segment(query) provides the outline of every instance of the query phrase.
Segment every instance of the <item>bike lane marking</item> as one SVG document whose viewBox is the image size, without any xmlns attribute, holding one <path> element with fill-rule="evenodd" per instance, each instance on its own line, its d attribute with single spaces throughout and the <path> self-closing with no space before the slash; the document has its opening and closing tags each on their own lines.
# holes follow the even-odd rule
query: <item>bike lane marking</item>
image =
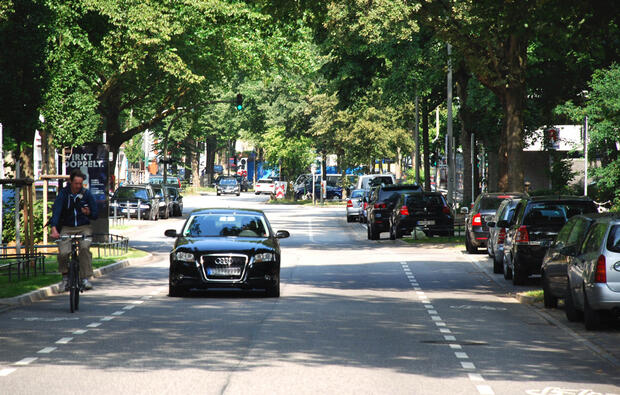
<svg viewBox="0 0 620 395">
<path fill-rule="evenodd" d="M 466 370 L 475 370 L 476 368 L 472 362 L 466 361 L 470 358 L 466 353 L 462 351 L 462 345 L 458 343 L 456 338 L 443 320 L 422 289 L 406 261 L 401 261 L 401 266 L 414 290 L 419 301 L 422 302 L 431 319 L 435 324 L 446 341 L 453 342 L 448 345 L 454 352 L 455 357 L 459 360 L 462 368 Z M 495 395 L 492 387 L 486 384 L 475 384 L 476 383 L 484 383 L 485 381 L 482 375 L 478 373 L 468 373 L 469 380 L 473 382 L 479 394 L 484 395 Z"/>
<path fill-rule="evenodd" d="M 117 311 L 108 316 L 101 317 L 99 322 L 94 322 L 85 326 L 88 328 L 96 328 L 103 324 L 101 322 L 108 322 L 141 304 L 148 300 L 152 299 L 152 297 L 165 291 L 167 287 L 163 287 L 159 289 L 151 292 L 150 295 L 144 296 L 139 300 L 135 300 L 124 306 L 122 310 Z M 26 357 L 12 364 L 14 366 L 27 366 L 38 359 L 38 357 Z M 5 377 L 18 370 L 16 367 L 0 368 L 0 377 Z M 38 354 L 50 354 L 55 351 L 58 347 L 45 347 L 36 352 Z M 63 337 L 55 342 L 55 344 L 64 345 L 68 344 L 75 338 L 71 337 Z M 70 332 L 75 335 L 82 335 L 90 331 L 87 329 L 79 329 Z"/>
</svg>

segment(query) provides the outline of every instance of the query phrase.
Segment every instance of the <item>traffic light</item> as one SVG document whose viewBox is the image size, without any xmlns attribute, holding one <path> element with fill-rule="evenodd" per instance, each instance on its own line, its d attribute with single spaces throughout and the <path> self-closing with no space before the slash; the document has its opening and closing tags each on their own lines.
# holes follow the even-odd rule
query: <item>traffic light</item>
<svg viewBox="0 0 620 395">
<path fill-rule="evenodd" d="M 243 95 L 239 93 L 238 93 L 236 97 L 236 108 L 239 112 L 240 111 L 243 109 L 243 104 L 242 106 L 243 100 Z"/>
<path fill-rule="evenodd" d="M 435 153 L 431 153 L 430 156 L 430 164 L 435 167 L 437 166 L 437 155 Z"/>
</svg>

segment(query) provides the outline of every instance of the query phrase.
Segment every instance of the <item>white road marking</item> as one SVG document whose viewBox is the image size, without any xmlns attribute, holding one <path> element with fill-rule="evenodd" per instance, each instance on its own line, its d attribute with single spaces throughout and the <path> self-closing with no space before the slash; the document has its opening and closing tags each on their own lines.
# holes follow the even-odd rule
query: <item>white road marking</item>
<svg viewBox="0 0 620 395">
<path fill-rule="evenodd" d="M 55 344 L 67 344 L 74 339 L 72 338 L 74 337 L 64 337 L 55 342 L 57 343 Z"/>
<path fill-rule="evenodd" d="M 431 315 L 431 319 L 434 321 L 442 321 L 441 317 L 437 315 Z"/>
<path fill-rule="evenodd" d="M 446 324 L 445 323 L 440 321 L 437 321 L 435 322 L 436 326 L 440 327 L 441 326 L 446 326 Z"/>
<path fill-rule="evenodd" d="M 124 306 L 123 309 L 126 310 L 130 310 L 134 308 L 136 306 L 132 305 L 126 305 L 128 306 Z"/>
<path fill-rule="evenodd" d="M 90 328 L 95 328 L 101 325 L 101 323 L 99 322 L 95 323 L 92 323 L 88 325 L 86 326 Z"/>
<path fill-rule="evenodd" d="M 468 373 L 469 379 L 472 381 L 484 381 L 484 380 L 480 374 L 472 373 Z"/>
<path fill-rule="evenodd" d="M 428 309 L 434 309 L 434 306 L 430 304 L 424 304 L 424 307 Z"/>
<path fill-rule="evenodd" d="M 80 329 L 78 330 L 77 330 L 73 332 L 72 333 L 72 334 L 79 335 L 83 334 L 89 331 L 85 329 Z"/>
<path fill-rule="evenodd" d="M 119 311 L 115 311 L 117 312 L 112 313 L 112 315 L 117 316 L 123 315 L 126 312 L 121 310 Z"/>
<path fill-rule="evenodd" d="M 455 352 L 455 356 L 459 359 L 469 359 L 468 355 L 466 353 L 462 352 Z"/>
<path fill-rule="evenodd" d="M 15 320 L 32 321 L 54 322 L 62 321 L 79 320 L 79 318 L 77 317 L 57 317 L 51 318 L 29 317 L 14 317 L 11 319 Z"/>
<path fill-rule="evenodd" d="M 446 328 L 441 328 L 439 329 L 441 333 L 451 333 L 451 330 Z"/>
<path fill-rule="evenodd" d="M 152 298 L 152 296 L 148 295 L 146 295 L 141 298 L 142 299 L 147 300 Z"/>
<path fill-rule="evenodd" d="M 462 346 L 458 344 L 451 344 L 449 345 L 451 349 L 462 349 Z"/>
<path fill-rule="evenodd" d="M 0 370 L 0 376 L 7 376 L 17 370 L 16 368 L 5 368 Z"/>
<path fill-rule="evenodd" d="M 456 337 L 452 335 L 444 335 L 444 339 L 447 341 L 456 341 Z"/>
<path fill-rule="evenodd" d="M 38 357 L 28 357 L 30 358 L 25 358 L 13 364 L 16 365 L 23 366 L 28 365 L 38 359 Z"/>
<path fill-rule="evenodd" d="M 42 354 L 48 354 L 56 350 L 58 348 L 56 347 L 45 347 L 37 352 L 37 353 Z"/>
<path fill-rule="evenodd" d="M 421 290 L 421 288 L 416 286 L 414 286 L 414 290 L 419 291 Z"/>
<path fill-rule="evenodd" d="M 423 291 L 417 291 L 416 294 L 419 295 L 423 295 L 426 293 Z"/>
<path fill-rule="evenodd" d="M 145 302 L 142 300 L 138 300 L 130 302 L 135 305 L 143 304 Z"/>
<path fill-rule="evenodd" d="M 475 369 L 475 365 L 473 363 L 469 362 L 461 362 L 462 367 L 465 369 Z"/>
<path fill-rule="evenodd" d="M 487 385 L 476 385 L 476 387 L 481 395 L 493 395 L 495 394 L 491 387 Z"/>
<path fill-rule="evenodd" d="M 428 313 L 432 315 L 436 315 L 439 313 L 435 310 L 427 310 Z"/>
<path fill-rule="evenodd" d="M 115 318 L 117 317 L 111 316 L 106 316 L 104 317 L 103 317 L 99 320 L 102 321 L 110 321 Z"/>
</svg>

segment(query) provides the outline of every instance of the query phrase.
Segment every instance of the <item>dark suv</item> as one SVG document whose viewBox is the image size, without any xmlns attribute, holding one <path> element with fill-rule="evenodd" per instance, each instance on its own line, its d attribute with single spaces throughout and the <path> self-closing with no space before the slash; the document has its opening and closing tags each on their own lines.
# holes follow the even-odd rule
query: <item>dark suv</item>
<svg viewBox="0 0 620 395">
<path fill-rule="evenodd" d="M 454 217 L 448 205 L 444 196 L 439 192 L 414 192 L 410 193 L 405 193 L 400 196 L 392 211 L 390 219 L 390 239 L 394 240 L 412 232 L 416 228 L 420 229 L 429 237 L 436 235 L 450 236 L 454 234 Z"/>
<path fill-rule="evenodd" d="M 541 266 L 545 253 L 568 219 L 575 215 L 589 213 L 597 213 L 597 207 L 593 201 L 587 197 L 571 196 L 540 196 L 521 199 L 515 208 L 515 214 L 510 222 L 500 220 L 497 225 L 507 228 L 506 238 L 504 244 L 504 258 L 503 262 L 504 278 L 513 280 L 513 285 L 523 285 L 531 274 L 538 274 L 541 270 Z"/>
<path fill-rule="evenodd" d="M 131 217 L 136 217 L 140 219 L 158 220 L 159 216 L 159 200 L 156 196 L 152 186 L 148 185 L 126 185 L 118 188 L 110 200 L 110 215 L 127 216 L 128 212 Z"/>
<path fill-rule="evenodd" d="M 378 240 L 381 232 L 386 232 L 390 230 L 390 218 L 393 208 L 401 194 L 408 192 L 422 192 L 421 187 L 416 184 L 401 184 L 397 185 L 385 185 L 376 187 L 371 191 L 367 207 L 368 237 L 369 240 Z"/>
<path fill-rule="evenodd" d="M 522 193 L 482 193 L 476 199 L 470 212 L 467 216 L 465 220 L 466 233 L 465 238 L 465 244 L 467 252 L 471 254 L 476 253 L 478 248 L 486 248 L 489 237 L 489 229 L 486 223 L 493 220 L 497 210 L 504 199 L 511 198 L 520 198 L 525 195 Z"/>
</svg>

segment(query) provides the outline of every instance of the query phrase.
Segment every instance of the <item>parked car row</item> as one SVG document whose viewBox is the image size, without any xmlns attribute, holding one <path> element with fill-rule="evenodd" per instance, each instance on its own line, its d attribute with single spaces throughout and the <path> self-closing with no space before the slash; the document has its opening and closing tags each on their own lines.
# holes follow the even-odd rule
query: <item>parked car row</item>
<svg viewBox="0 0 620 395">
<path fill-rule="evenodd" d="M 183 198 L 178 188 L 170 185 L 156 184 L 131 184 L 121 186 L 116 190 L 110 200 L 109 216 L 120 216 L 124 217 L 128 215 L 140 219 L 156 220 L 160 218 L 166 219 L 171 216 L 181 216 L 183 209 Z"/>
</svg>

